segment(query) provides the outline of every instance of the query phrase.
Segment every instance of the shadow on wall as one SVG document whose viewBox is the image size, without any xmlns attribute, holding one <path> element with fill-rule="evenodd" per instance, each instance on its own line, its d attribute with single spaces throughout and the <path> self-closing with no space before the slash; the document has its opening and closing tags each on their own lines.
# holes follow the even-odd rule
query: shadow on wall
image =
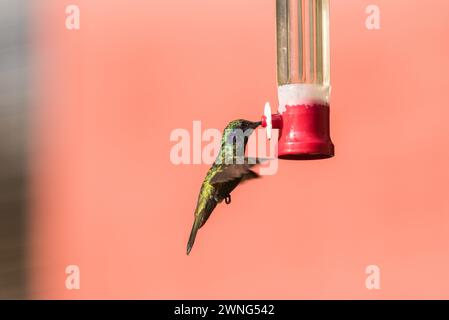
<svg viewBox="0 0 449 320">
<path fill-rule="evenodd" d="M 25 261 L 26 179 L 26 159 L 27 85 L 26 32 L 26 0 L 0 0 L 0 165 L 0 299 L 17 299 L 26 298 L 26 289 L 25 276 L 26 266 Z"/>
</svg>

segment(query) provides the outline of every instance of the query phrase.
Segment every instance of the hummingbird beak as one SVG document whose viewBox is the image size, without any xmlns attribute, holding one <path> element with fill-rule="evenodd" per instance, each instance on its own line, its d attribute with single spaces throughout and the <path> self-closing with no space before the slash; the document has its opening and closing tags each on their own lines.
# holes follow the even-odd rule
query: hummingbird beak
<svg viewBox="0 0 449 320">
<path fill-rule="evenodd" d="M 263 123 L 260 121 L 256 122 L 252 122 L 250 126 L 250 128 L 255 129 L 261 125 Z"/>
</svg>

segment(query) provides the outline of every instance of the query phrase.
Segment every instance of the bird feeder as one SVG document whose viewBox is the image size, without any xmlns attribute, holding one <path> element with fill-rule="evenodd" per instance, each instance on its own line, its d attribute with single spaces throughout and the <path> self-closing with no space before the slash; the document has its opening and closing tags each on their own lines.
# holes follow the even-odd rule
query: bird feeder
<svg viewBox="0 0 449 320">
<path fill-rule="evenodd" d="M 329 0 L 276 0 L 277 68 L 278 95 L 279 103 L 278 113 L 272 114 L 270 105 L 266 103 L 262 124 L 267 130 L 267 135 L 270 140 L 272 129 L 279 129 L 278 157 L 282 159 L 306 160 L 311 159 L 324 159 L 334 156 L 334 146 L 330 138 L 329 107 L 330 85 L 330 56 L 329 33 Z"/>
</svg>

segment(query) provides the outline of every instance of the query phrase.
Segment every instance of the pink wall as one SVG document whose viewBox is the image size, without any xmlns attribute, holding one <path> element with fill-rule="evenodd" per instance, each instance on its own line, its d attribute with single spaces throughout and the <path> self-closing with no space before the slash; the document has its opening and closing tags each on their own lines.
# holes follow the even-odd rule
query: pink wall
<svg viewBox="0 0 449 320">
<path fill-rule="evenodd" d="M 410 0 L 359 0 L 331 1 L 332 78 L 332 136 L 338 152 L 334 159 L 314 162 L 281 162 L 278 174 L 243 185 L 234 192 L 232 206 L 220 205 L 199 235 L 191 256 L 184 254 L 199 188 L 208 165 L 172 165 L 169 158 L 171 130 L 192 127 L 192 120 L 202 120 L 203 128 L 222 128 L 229 120 L 241 117 L 257 120 L 266 101 L 276 102 L 275 59 L 275 8 L 273 0 L 109 1 L 104 0 L 36 1 L 32 12 L 36 69 L 34 76 L 36 95 L 33 156 L 31 283 L 32 296 L 40 298 L 449 298 L 449 198 L 447 194 L 449 179 L 449 62 L 449 2 L 445 0 L 424 1 Z M 373 263 L 381 268 L 381 291 L 366 290 L 364 268 Z M 65 6 L 74 3 L 81 8 L 81 30 L 65 30 Z M 365 8 L 372 3 L 381 8 L 381 31 L 370 31 L 365 28 Z M 65 289 L 65 265 L 78 264 L 81 269 L 81 290 Z"/>
</svg>

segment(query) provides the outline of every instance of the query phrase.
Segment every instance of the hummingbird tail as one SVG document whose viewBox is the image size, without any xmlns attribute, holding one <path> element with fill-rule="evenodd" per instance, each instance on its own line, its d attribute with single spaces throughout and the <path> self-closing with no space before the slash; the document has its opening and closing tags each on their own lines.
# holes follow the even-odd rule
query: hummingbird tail
<svg viewBox="0 0 449 320">
<path fill-rule="evenodd" d="M 191 251 L 195 241 L 197 233 L 201 225 L 200 219 L 196 218 L 193 224 L 192 228 L 188 242 L 187 247 L 187 255 L 189 255 Z"/>
</svg>

